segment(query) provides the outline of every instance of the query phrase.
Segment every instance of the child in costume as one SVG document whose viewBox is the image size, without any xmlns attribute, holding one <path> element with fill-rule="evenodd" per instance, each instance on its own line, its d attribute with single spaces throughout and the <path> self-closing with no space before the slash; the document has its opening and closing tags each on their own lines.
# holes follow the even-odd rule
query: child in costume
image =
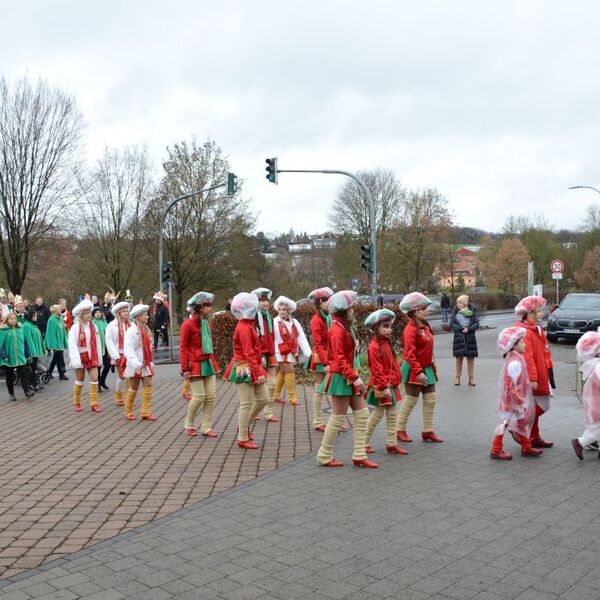
<svg viewBox="0 0 600 600">
<path fill-rule="evenodd" d="M 580 370 L 585 381 L 583 390 L 582 399 L 584 410 L 584 418 L 585 428 L 581 437 L 572 440 L 572 446 L 578 458 L 583 461 L 583 448 L 594 442 L 600 441 L 600 332 L 586 332 L 579 340 L 576 346 L 578 361 L 582 363 Z M 600 458 L 600 451 L 598 457 Z"/>
<path fill-rule="evenodd" d="M 553 442 L 544 440 L 540 435 L 538 422 L 540 416 L 547 412 L 550 407 L 551 386 L 550 381 L 550 369 L 552 364 L 549 346 L 544 331 L 540 325 L 546 301 L 542 296 L 529 296 L 522 299 L 515 308 L 515 314 L 522 319 L 514 324 L 526 330 L 524 355 L 527 365 L 529 379 L 532 385 L 535 404 L 535 416 L 531 432 L 531 440 L 533 448 L 549 448 L 553 446 Z"/>
<path fill-rule="evenodd" d="M 238 422 L 238 439 L 237 443 L 240 448 L 251 450 L 258 448 L 249 430 L 249 424 L 259 413 L 269 401 L 268 389 L 266 384 L 268 375 L 262 364 L 262 357 L 260 351 L 258 336 L 255 326 L 255 321 L 259 306 L 258 297 L 254 294 L 242 292 L 234 297 L 231 302 L 231 312 L 238 321 L 233 337 L 234 349 L 233 357 L 224 374 L 224 380 L 236 383 L 239 401 Z"/>
<path fill-rule="evenodd" d="M 498 409 L 500 421 L 496 428 L 490 458 L 498 460 L 512 460 L 512 455 L 503 451 L 503 439 L 504 434 L 507 428 L 513 437 L 521 446 L 521 455 L 535 457 L 542 454 L 543 450 L 531 447 L 530 434 L 535 414 L 535 405 L 528 376 L 526 361 L 523 354 L 526 346 L 525 337 L 526 333 L 523 328 L 513 326 L 502 330 L 499 335 L 497 343 L 497 352 L 505 358 L 500 378 L 500 385 L 501 395 Z"/>
<path fill-rule="evenodd" d="M 68 380 L 64 358 L 64 351 L 68 350 L 68 335 L 64 320 L 61 315 L 61 307 L 58 303 L 50 307 L 51 316 L 48 320 L 45 339 L 46 348 L 54 353 L 48 371 L 51 378 L 53 378 L 52 373 L 56 365 L 58 371 L 60 380 Z"/>
<path fill-rule="evenodd" d="M 182 324 L 180 335 L 180 360 L 181 370 L 185 379 L 190 381 L 192 393 L 192 398 L 189 403 L 184 427 L 186 434 L 193 437 L 197 435 L 195 424 L 195 418 L 201 407 L 203 412 L 200 430 L 203 436 L 212 438 L 217 437 L 217 433 L 212 430 L 211 418 L 213 410 L 216 385 L 216 375 L 220 370 L 217 362 L 214 357 L 211 329 L 209 317 L 212 310 L 213 294 L 206 292 L 199 292 L 187 301 L 187 308 L 192 311 L 192 316 Z"/>
<path fill-rule="evenodd" d="M 269 401 L 263 410 L 263 414 L 267 422 L 276 422 L 280 420 L 273 413 L 274 391 L 275 391 L 277 362 L 275 355 L 275 342 L 274 323 L 270 311 L 270 300 L 272 296 L 272 291 L 267 288 L 257 288 L 251 292 L 259 298 L 259 310 L 256 317 L 257 323 L 257 330 L 259 338 L 260 351 L 262 355 L 262 363 L 268 374 L 267 386 L 269 393 Z M 282 402 L 279 398 L 278 402 Z M 257 420 L 261 417 L 257 416 Z"/>
<path fill-rule="evenodd" d="M 278 371 L 274 393 L 274 402 L 280 402 L 284 383 L 287 390 L 289 403 L 295 406 L 300 404 L 296 394 L 294 366 L 298 363 L 300 353 L 307 358 L 311 356 L 311 350 L 303 330 L 299 322 L 291 316 L 297 307 L 294 301 L 284 296 L 279 296 L 274 303 L 274 308 L 278 313 L 273 322 L 275 337 L 275 355 L 278 365 Z"/>
<path fill-rule="evenodd" d="M 126 360 L 124 356 L 124 340 L 126 331 L 130 328 L 131 324 L 129 317 L 130 303 L 123 301 L 113 304 L 110 311 L 113 319 L 107 324 L 105 338 L 107 351 L 116 370 L 117 376 L 115 386 L 115 404 L 118 406 L 123 406 L 125 396 L 127 392 L 128 381 L 124 375 L 126 364 Z"/>
<path fill-rule="evenodd" d="M 327 302 L 334 293 L 328 286 L 311 291 L 308 297 L 315 305 L 317 311 L 311 319 L 310 324 L 312 351 L 310 360 L 305 364 L 305 368 L 309 370 L 315 374 L 315 386 L 313 398 L 313 426 L 316 431 L 325 432 L 325 425 L 322 411 L 323 395 L 319 390 L 326 375 L 329 371 L 328 356 L 328 332 L 332 323 L 332 318 L 327 309 Z M 347 431 L 348 427 L 344 422 L 341 427 L 342 431 Z"/>
<path fill-rule="evenodd" d="M 365 441 L 367 455 L 374 452 L 371 443 L 371 437 L 374 430 L 385 414 L 386 418 L 386 449 L 389 454 L 407 454 L 408 452 L 396 443 L 396 404 L 402 400 L 399 388 L 401 377 L 399 365 L 391 344 L 392 326 L 396 316 L 391 310 L 383 308 L 370 314 L 365 321 L 365 325 L 375 333 L 368 347 L 368 366 L 371 373 L 366 396 L 367 404 L 374 407 L 368 421 Z"/>
<path fill-rule="evenodd" d="M 37 392 L 44 388 L 40 383 L 38 375 L 38 363 L 40 358 L 46 356 L 47 352 L 43 339 L 42 334 L 36 323 L 37 319 L 37 314 L 35 308 L 31 308 L 25 312 L 25 319 L 23 325 L 23 333 L 28 355 L 30 372 L 29 383 L 33 390 Z"/>
<path fill-rule="evenodd" d="M 192 400 L 192 393 L 191 386 L 189 378 L 184 377 L 182 387 L 182 398 L 187 401 Z M 188 313 L 188 319 L 192 319 L 192 309 L 186 306 L 186 310 Z"/>
<path fill-rule="evenodd" d="M 0 363 L 4 368 L 6 376 L 6 384 L 9 394 L 10 400 L 17 401 L 14 393 L 15 373 L 16 369 L 26 398 L 30 398 L 34 393 L 29 384 L 29 371 L 27 367 L 27 359 L 25 355 L 25 339 L 22 325 L 18 322 L 17 315 L 11 311 L 4 318 L 0 327 Z"/>
<path fill-rule="evenodd" d="M 102 363 L 100 334 L 92 322 L 92 314 L 93 304 L 91 300 L 85 299 L 75 306 L 72 312 L 74 320 L 68 335 L 68 342 L 70 365 L 75 370 L 75 380 L 73 388 L 73 404 L 76 412 L 82 412 L 81 397 L 86 371 L 89 378 L 89 397 L 90 407 L 93 412 L 98 413 L 102 410 L 98 404 L 98 384 L 99 368 Z"/>
<path fill-rule="evenodd" d="M 419 292 L 415 292 L 405 295 L 400 304 L 400 309 L 410 318 L 403 331 L 403 345 L 404 359 L 400 367 L 406 394 L 399 412 L 397 424 L 397 439 L 406 442 L 412 442 L 412 438 L 408 435 L 406 430 L 409 417 L 418 400 L 419 394 L 422 394 L 422 411 L 423 417 L 422 438 L 423 442 L 440 443 L 444 441 L 434 432 L 434 415 L 437 398 L 436 385 L 438 378 L 433 356 L 434 342 L 434 334 L 427 321 L 427 307 L 431 304 L 431 300 Z"/>
<path fill-rule="evenodd" d="M 107 323 L 102 308 L 95 304 L 92 313 L 92 321 L 99 332 L 101 344 L 102 368 L 99 377 L 99 392 L 101 393 L 103 389 L 109 389 L 106 383 L 106 378 L 111 366 L 111 360 L 106 347 L 106 335 Z"/>
<path fill-rule="evenodd" d="M 367 421 L 369 416 L 363 396 L 366 387 L 358 374 L 356 363 L 357 351 L 357 342 L 352 326 L 354 319 L 353 306 L 358 298 L 356 292 L 344 290 L 333 294 L 328 301 L 328 308 L 332 318 L 332 324 L 328 334 L 329 354 L 328 358 L 330 369 L 320 388 L 321 393 L 328 393 L 331 397 L 333 412 L 327 423 L 317 458 L 320 465 L 328 467 L 340 467 L 344 464 L 333 456 L 333 444 L 346 418 L 348 408 L 352 408 L 354 423 L 354 449 L 352 459 L 354 465 L 369 468 L 377 468 L 378 464 L 368 460 L 365 448 Z"/>
<path fill-rule="evenodd" d="M 152 390 L 152 379 L 154 375 L 153 355 L 151 333 L 147 324 L 149 319 L 149 306 L 144 304 L 138 304 L 131 309 L 130 316 L 135 322 L 126 331 L 124 337 L 124 355 L 126 362 L 124 376 L 129 380 L 124 409 L 125 416 L 129 420 L 135 420 L 134 407 L 136 395 L 141 381 L 143 387 L 141 405 L 141 420 L 154 421 L 158 418 L 151 412 Z"/>
</svg>

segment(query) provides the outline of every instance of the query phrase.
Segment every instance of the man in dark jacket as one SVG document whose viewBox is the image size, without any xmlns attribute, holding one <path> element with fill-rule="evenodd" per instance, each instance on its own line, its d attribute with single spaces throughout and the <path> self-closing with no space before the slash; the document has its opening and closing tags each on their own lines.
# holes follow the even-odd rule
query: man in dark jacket
<svg viewBox="0 0 600 600">
<path fill-rule="evenodd" d="M 169 312 L 166 304 L 165 303 L 166 297 L 164 293 L 158 292 L 154 297 L 155 302 L 154 313 L 154 348 L 157 349 L 159 337 L 161 334 L 163 338 L 163 345 L 168 348 L 169 342 L 168 328 L 169 324 Z"/>
<path fill-rule="evenodd" d="M 47 324 L 48 320 L 51 317 L 49 308 L 45 305 L 42 297 L 37 297 L 35 303 L 35 310 L 37 317 L 37 325 L 41 332 L 43 337 L 45 337 Z"/>
<path fill-rule="evenodd" d="M 442 317 L 442 321 L 444 324 L 448 323 L 448 319 L 450 304 L 450 300 L 448 296 L 444 293 L 442 293 L 440 301 L 440 305 Z"/>
</svg>

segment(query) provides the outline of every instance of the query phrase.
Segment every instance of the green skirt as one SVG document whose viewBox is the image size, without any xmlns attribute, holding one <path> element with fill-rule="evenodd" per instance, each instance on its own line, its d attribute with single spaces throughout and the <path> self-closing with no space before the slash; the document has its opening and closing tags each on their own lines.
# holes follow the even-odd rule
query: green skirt
<svg viewBox="0 0 600 600">
<path fill-rule="evenodd" d="M 406 360 L 401 363 L 400 368 L 401 373 L 402 377 L 402 381 L 404 384 L 409 383 L 410 379 L 411 371 L 410 364 Z M 436 384 L 438 380 L 437 380 L 433 366 L 429 366 L 425 367 L 423 371 L 427 379 L 427 384 L 432 385 Z"/>
<path fill-rule="evenodd" d="M 209 358 L 201 362 L 201 376 L 204 377 L 215 375 L 221 370 L 219 368 L 215 369 L 216 360 L 213 365 L 213 362 Z"/>
<path fill-rule="evenodd" d="M 354 396 L 355 394 L 353 386 L 349 384 L 344 376 L 338 373 L 329 373 L 327 377 L 323 381 L 319 387 L 318 392 L 332 395 L 333 396 Z"/>
<path fill-rule="evenodd" d="M 380 405 L 381 398 L 376 398 L 374 388 L 371 388 L 368 393 L 366 399 L 367 404 L 376 407 L 382 406 Z M 401 401 L 401 396 L 400 392 L 397 387 L 389 386 L 391 394 L 391 405 L 396 405 L 397 401 Z"/>
</svg>

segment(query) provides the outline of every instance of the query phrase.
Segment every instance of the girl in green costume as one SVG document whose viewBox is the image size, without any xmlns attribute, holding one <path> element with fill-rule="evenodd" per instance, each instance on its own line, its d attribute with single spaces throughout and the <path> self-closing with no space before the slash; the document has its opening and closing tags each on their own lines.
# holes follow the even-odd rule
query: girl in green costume
<svg viewBox="0 0 600 600">
<path fill-rule="evenodd" d="M 111 360 L 106 348 L 106 329 L 108 324 L 101 306 L 95 306 L 92 313 L 92 321 L 98 331 L 100 336 L 103 367 L 100 373 L 99 380 L 99 392 L 102 392 L 102 389 L 109 389 L 106 383 L 106 378 L 111 366 Z"/>
<path fill-rule="evenodd" d="M 64 359 L 64 351 L 68 349 L 68 337 L 65 322 L 61 315 L 61 307 L 58 303 L 50 307 L 51 316 L 48 321 L 46 330 L 45 343 L 47 349 L 53 351 L 53 356 L 49 368 L 49 374 L 52 379 L 52 374 L 55 366 L 57 367 L 60 381 L 69 379 L 65 374 L 66 370 Z"/>
<path fill-rule="evenodd" d="M 5 367 L 6 377 L 6 383 L 9 394 L 10 400 L 15 401 L 16 399 L 14 393 L 15 371 L 16 369 L 26 397 L 29 398 L 34 395 L 34 391 L 29 387 L 29 373 L 27 367 L 27 360 L 25 354 L 25 340 L 22 325 L 18 323 L 17 316 L 14 312 L 10 312 L 3 320 L 0 326 L 0 345 L 2 349 L 2 356 L 0 360 L 1 364 Z"/>
<path fill-rule="evenodd" d="M 23 332 L 27 349 L 27 357 L 30 361 L 29 367 L 30 375 L 30 384 L 34 391 L 39 391 L 44 388 L 40 384 L 37 372 L 38 362 L 40 358 L 44 357 L 47 353 L 41 332 L 36 324 L 37 320 L 37 314 L 35 309 L 30 309 L 24 314 Z"/>
</svg>

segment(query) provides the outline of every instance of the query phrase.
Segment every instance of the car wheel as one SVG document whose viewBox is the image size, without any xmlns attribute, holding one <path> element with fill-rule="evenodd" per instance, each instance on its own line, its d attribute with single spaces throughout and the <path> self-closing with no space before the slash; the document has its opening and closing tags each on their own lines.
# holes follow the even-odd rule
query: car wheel
<svg viewBox="0 0 600 600">
<path fill-rule="evenodd" d="M 556 343 L 557 342 L 559 338 L 556 336 L 552 334 L 547 334 L 547 338 L 548 342 L 552 343 Z"/>
</svg>

